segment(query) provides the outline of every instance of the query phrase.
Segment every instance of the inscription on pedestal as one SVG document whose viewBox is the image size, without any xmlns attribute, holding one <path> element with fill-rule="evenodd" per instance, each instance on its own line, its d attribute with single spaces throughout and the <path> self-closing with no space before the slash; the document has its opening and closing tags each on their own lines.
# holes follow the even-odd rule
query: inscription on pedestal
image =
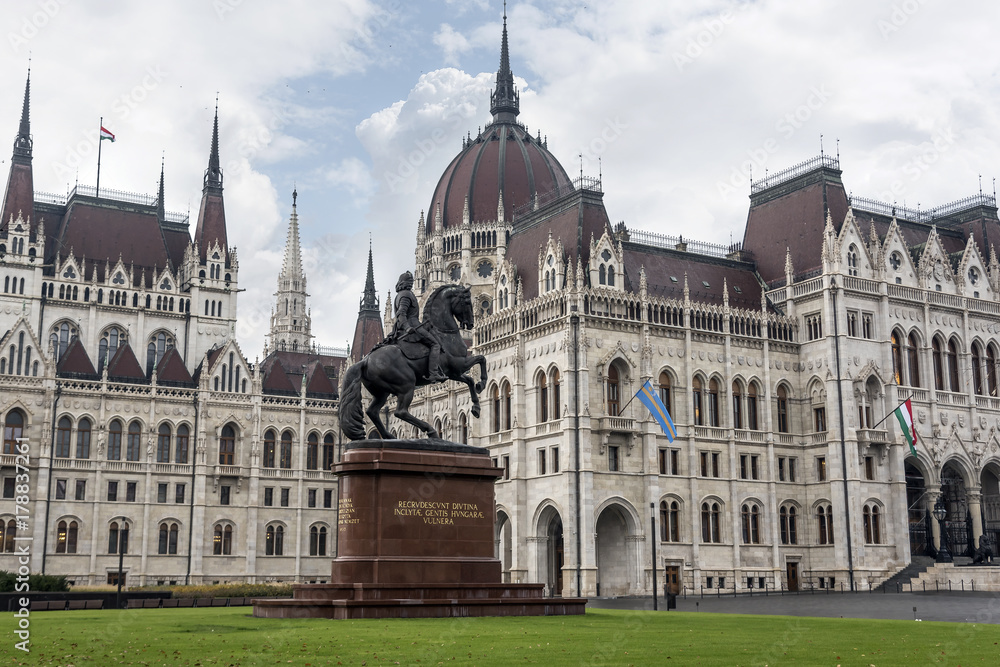
<svg viewBox="0 0 1000 667">
<path fill-rule="evenodd" d="M 338 531 L 341 532 L 346 530 L 345 526 L 351 524 L 357 524 L 361 520 L 356 516 L 356 512 L 352 498 L 340 498 L 338 505 Z"/>
<path fill-rule="evenodd" d="M 479 509 L 478 504 L 472 503 L 399 500 L 394 510 L 394 516 L 403 518 L 404 522 L 409 518 L 420 519 L 424 524 L 435 525 L 476 525 L 474 520 L 486 518 L 485 514 Z"/>
</svg>

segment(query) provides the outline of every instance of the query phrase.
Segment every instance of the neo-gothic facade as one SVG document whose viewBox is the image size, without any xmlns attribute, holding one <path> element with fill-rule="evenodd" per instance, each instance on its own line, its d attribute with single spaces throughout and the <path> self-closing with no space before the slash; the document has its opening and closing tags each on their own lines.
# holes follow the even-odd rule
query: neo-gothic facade
<svg viewBox="0 0 1000 667">
<path fill-rule="evenodd" d="M 227 244 L 222 172 L 219 166 L 217 115 L 194 237 L 186 216 L 165 212 L 163 172 L 157 197 L 77 187 L 65 197 L 34 191 L 32 179 L 29 92 L 27 87 L 0 222 L 0 349 L 0 408 L 4 425 L 0 472 L 0 570 L 17 570 L 16 537 L 31 536 L 31 571 L 65 575 L 79 585 L 116 582 L 119 547 L 124 547 L 125 584 L 282 580 L 326 581 L 335 544 L 335 481 L 328 469 L 336 456 L 335 387 L 346 353 L 312 347 L 294 201 L 266 357 L 258 364 L 247 359 L 234 337 L 240 269 L 236 251 Z M 24 438 L 30 449 L 28 484 L 18 477 L 17 439 Z"/>
<path fill-rule="evenodd" d="M 411 409 L 452 439 L 487 447 L 505 475 L 497 484 L 497 552 L 509 581 L 541 581 L 565 595 L 614 595 L 650 593 L 653 540 L 659 577 L 690 591 L 866 586 L 883 581 L 941 538 L 926 516 L 940 495 L 948 508 L 949 549 L 958 555 L 981 536 L 996 549 L 1000 520 L 1000 405 L 996 368 L 1000 352 L 1000 266 L 992 247 L 1000 238 L 995 197 L 981 195 L 923 212 L 846 196 L 838 157 L 823 155 L 754 183 L 743 244 L 725 248 L 609 224 L 599 180 L 570 180 L 540 135 L 534 139 L 517 120 L 518 100 L 510 74 L 505 25 L 492 122 L 466 141 L 443 175 L 417 229 L 416 288 L 425 298 L 440 283 L 470 283 L 480 309 L 473 345 L 490 360 L 482 419 L 471 419 L 468 395 L 456 384 L 423 389 Z M 647 380 L 657 388 L 679 431 L 671 443 L 640 402 L 629 400 Z M 890 412 L 911 397 L 918 440 L 916 458 L 904 445 Z M 406 436 L 413 428 L 394 424 Z"/>
</svg>

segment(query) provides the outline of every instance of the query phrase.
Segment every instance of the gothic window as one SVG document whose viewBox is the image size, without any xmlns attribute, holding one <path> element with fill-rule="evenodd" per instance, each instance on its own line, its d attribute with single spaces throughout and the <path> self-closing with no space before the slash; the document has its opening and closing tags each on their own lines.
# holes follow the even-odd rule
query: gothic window
<svg viewBox="0 0 1000 667">
<path fill-rule="evenodd" d="M 787 390 L 784 385 L 779 385 L 776 392 L 777 406 L 777 429 L 779 433 L 789 433 L 788 412 L 788 401 Z"/>
<path fill-rule="evenodd" d="M 306 469 L 310 470 L 314 470 L 318 469 L 318 460 L 319 452 L 318 435 L 315 433 L 310 433 L 307 442 L 307 446 Z"/>
<path fill-rule="evenodd" d="M 77 331 L 75 327 L 66 322 L 62 322 L 61 324 L 57 325 L 50 336 L 50 347 L 54 353 L 55 359 L 58 362 L 66 351 L 70 342 L 77 337 Z"/>
<path fill-rule="evenodd" d="M 620 408 L 620 376 L 617 364 L 611 363 L 608 368 L 607 387 L 607 412 L 609 416 L 618 416 Z"/>
<path fill-rule="evenodd" d="M 607 276 L 607 270 L 605 264 L 602 263 L 599 267 L 599 272 L 598 270 L 599 278 L 599 284 L 604 285 L 606 284 Z"/>
<path fill-rule="evenodd" d="M 550 373 L 551 401 L 551 417 L 553 420 L 561 418 L 561 393 L 560 374 L 559 370 L 554 368 Z"/>
<path fill-rule="evenodd" d="M 310 528 L 310 556 L 325 556 L 327 548 L 326 545 L 328 532 L 326 526 L 315 525 Z"/>
<path fill-rule="evenodd" d="M 746 403 L 747 407 L 746 413 L 747 421 L 747 428 L 751 430 L 759 430 L 759 422 L 758 403 L 759 389 L 756 381 L 751 381 L 748 387 Z"/>
<path fill-rule="evenodd" d="M 214 526 L 213 537 L 213 555 L 232 555 L 233 530 L 231 525 L 219 523 Z"/>
<path fill-rule="evenodd" d="M 151 375 L 153 369 L 160 361 L 167 350 L 171 349 L 174 345 L 173 338 L 162 332 L 159 332 L 152 337 L 147 347 L 147 354 L 146 371 L 147 375 Z"/>
<path fill-rule="evenodd" d="M 263 457 L 263 467 L 268 468 L 274 468 L 276 460 L 276 433 L 272 430 L 266 431 L 264 436 Z"/>
<path fill-rule="evenodd" d="M 858 250 L 856 246 L 852 244 L 849 248 L 847 256 L 848 271 L 848 275 L 853 276 L 858 276 Z"/>
<path fill-rule="evenodd" d="M 227 424 L 222 430 L 219 441 L 219 465 L 234 465 L 235 455 L 235 442 L 236 432 L 232 425 Z"/>
<path fill-rule="evenodd" d="M 717 543 L 721 542 L 720 531 L 720 516 L 721 512 L 719 502 L 707 502 L 702 503 L 701 511 L 702 541 L 708 543 Z"/>
<path fill-rule="evenodd" d="M 898 271 L 902 263 L 902 258 L 899 252 L 894 251 L 890 254 L 889 261 L 890 265 L 894 271 Z"/>
<path fill-rule="evenodd" d="M 459 282 L 461 278 L 461 266 L 456 264 L 451 267 L 450 272 L 450 278 L 452 282 Z"/>
<path fill-rule="evenodd" d="M 478 265 L 477 270 L 478 275 L 482 278 L 487 278 L 491 276 L 493 272 L 493 265 L 488 261 L 484 260 Z"/>
<path fill-rule="evenodd" d="M 909 385 L 915 387 L 920 387 L 919 352 L 917 338 L 915 333 L 911 333 L 907 340 L 907 349 L 906 347 L 907 356 L 909 379 L 908 377 Z"/>
<path fill-rule="evenodd" d="M 171 429 L 168 424 L 164 423 L 158 427 L 157 450 L 156 462 L 161 463 L 170 463 L 171 436 Z"/>
<path fill-rule="evenodd" d="M 972 343 L 972 370 L 973 386 L 975 394 L 983 395 L 986 393 L 982 380 L 982 362 L 983 360 L 981 348 L 978 342 Z"/>
<path fill-rule="evenodd" d="M 496 433 L 501 430 L 501 409 L 500 396 L 498 387 L 494 384 L 491 394 L 491 399 L 493 419 L 493 432 Z"/>
<path fill-rule="evenodd" d="M 615 270 L 614 266 L 610 265 L 608 266 L 607 283 L 608 286 L 615 286 Z"/>
<path fill-rule="evenodd" d="M 935 383 L 935 389 L 944 391 L 943 358 L 941 340 L 935 337 L 932 342 L 932 354 Z"/>
<path fill-rule="evenodd" d="M 680 520 L 679 504 L 675 499 L 668 502 L 664 500 L 660 504 L 660 525 L 661 541 L 666 542 L 679 542 Z"/>
<path fill-rule="evenodd" d="M 833 520 L 832 506 L 828 505 L 820 505 L 817 510 L 817 514 L 819 535 L 819 545 L 829 545 L 834 543 Z"/>
<path fill-rule="evenodd" d="M 101 372 L 109 360 L 113 358 L 119 348 L 127 343 L 127 339 L 125 333 L 119 327 L 113 326 L 103 332 L 99 343 L 98 364 L 98 371 Z"/>
<path fill-rule="evenodd" d="M 948 342 L 947 353 L 947 362 L 949 377 L 950 391 L 955 392 L 961 391 L 959 380 L 958 355 L 956 342 L 952 340 Z"/>
<path fill-rule="evenodd" d="M 120 549 L 122 554 L 128 554 L 129 525 L 127 521 L 123 521 L 120 528 L 116 520 L 110 524 L 109 530 L 108 551 L 109 554 L 118 554 Z"/>
<path fill-rule="evenodd" d="M 280 525 L 268 525 L 265 534 L 265 555 L 272 556 L 283 556 L 284 526 Z"/>
<path fill-rule="evenodd" d="M 748 544 L 760 544 L 760 507 L 755 503 L 744 503 L 741 508 L 743 543 Z"/>
<path fill-rule="evenodd" d="M 696 425 L 703 425 L 702 392 L 702 383 L 700 377 L 694 377 L 692 380 L 692 395 L 693 423 Z"/>
<path fill-rule="evenodd" d="M 468 426 L 468 420 L 464 412 L 459 415 L 459 444 L 468 444 L 469 433 Z"/>
<path fill-rule="evenodd" d="M 71 420 L 65 416 L 59 419 L 57 426 L 55 454 L 55 458 L 69 458 L 71 446 Z"/>
<path fill-rule="evenodd" d="M 189 427 L 183 424 L 178 427 L 176 436 L 175 447 L 175 462 L 179 464 L 185 464 L 188 462 L 189 436 Z"/>
<path fill-rule="evenodd" d="M 897 385 L 904 385 L 902 374 L 903 363 L 902 362 L 902 352 L 901 335 L 897 330 L 893 330 L 890 337 L 891 347 L 891 352 L 893 368 L 893 376 Z"/>
<path fill-rule="evenodd" d="M 15 519 L 11 518 L 6 523 L 0 518 L 0 550 L 4 553 L 14 553 L 14 547 L 17 530 Z"/>
<path fill-rule="evenodd" d="M 882 544 L 882 531 L 880 507 L 876 503 L 872 502 L 865 505 L 863 509 L 863 517 L 865 544 Z"/>
<path fill-rule="evenodd" d="M 733 427 L 736 429 L 744 429 L 743 418 L 742 403 L 743 399 L 741 382 L 737 380 L 733 382 L 732 391 L 733 415 Z"/>
<path fill-rule="evenodd" d="M 60 520 L 57 525 L 57 534 L 56 553 L 64 553 L 73 554 L 77 553 L 78 531 L 78 523 L 75 521 L 70 521 Z"/>
<path fill-rule="evenodd" d="M 175 523 L 164 522 L 159 525 L 158 554 L 165 555 L 173 555 L 177 554 L 178 533 L 178 525 Z"/>
<path fill-rule="evenodd" d="M 668 413 L 672 413 L 673 409 L 672 402 L 672 386 L 670 376 L 665 370 L 659 374 L 658 383 L 658 392 L 661 401 L 666 408 Z"/>
<path fill-rule="evenodd" d="M 997 359 L 994 345 L 991 343 L 987 348 L 987 354 L 986 365 L 987 363 L 986 374 L 987 384 L 989 395 L 996 397 L 998 393 L 997 386 Z"/>
<path fill-rule="evenodd" d="M 111 422 L 108 429 L 108 438 L 107 459 L 116 461 L 121 459 L 122 432 L 122 423 L 116 419 Z"/>
<path fill-rule="evenodd" d="M 709 382 L 706 405 L 708 412 L 708 424 L 717 428 L 720 424 L 719 395 L 719 388 L 716 380 L 712 378 Z"/>
<path fill-rule="evenodd" d="M 549 407 L 549 395 L 547 383 L 547 378 L 544 371 L 539 371 L 536 381 L 536 387 L 538 394 L 538 415 L 537 420 L 539 424 L 548 421 Z"/>
<path fill-rule="evenodd" d="M 281 439 L 280 456 L 280 467 L 284 469 L 291 469 L 292 451 L 292 432 L 287 430 L 282 433 Z"/>
<path fill-rule="evenodd" d="M 791 505 L 784 505 L 779 509 L 780 537 L 781 544 L 786 545 L 797 545 L 796 507 Z"/>
<path fill-rule="evenodd" d="M 139 461 L 140 457 L 141 443 L 141 426 L 138 421 L 134 421 L 129 424 L 127 437 L 126 456 L 126 461 Z"/>
<path fill-rule="evenodd" d="M 334 450 L 335 452 L 333 435 L 328 433 L 324 437 L 324 441 L 322 453 L 323 457 L 322 462 L 322 469 L 328 471 L 331 469 L 334 461 Z"/>
<path fill-rule="evenodd" d="M 510 430 L 512 427 L 512 417 L 511 410 L 512 406 L 511 387 L 509 383 L 505 382 L 503 384 L 503 422 L 504 430 Z"/>
<path fill-rule="evenodd" d="M 86 418 L 82 418 L 78 423 L 77 428 L 77 441 L 76 458 L 81 459 L 88 459 L 90 451 L 91 433 L 92 429 L 90 420 Z"/>
</svg>

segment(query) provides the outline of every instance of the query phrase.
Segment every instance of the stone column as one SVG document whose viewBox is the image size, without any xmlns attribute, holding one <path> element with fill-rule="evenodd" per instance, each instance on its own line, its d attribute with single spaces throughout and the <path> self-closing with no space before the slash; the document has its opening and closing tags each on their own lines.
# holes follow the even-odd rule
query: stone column
<svg viewBox="0 0 1000 667">
<path fill-rule="evenodd" d="M 982 495 L 981 491 L 981 487 L 969 487 L 967 491 L 968 508 L 971 515 L 973 536 L 973 544 L 978 549 L 980 537 L 983 535 L 983 528 L 981 506 Z"/>
<path fill-rule="evenodd" d="M 933 517 L 933 509 L 935 504 L 940 496 L 940 487 L 933 490 L 929 488 L 925 497 L 925 510 L 931 513 L 931 538 L 934 549 L 939 551 L 941 542 L 940 539 L 940 524 L 937 519 Z"/>
</svg>

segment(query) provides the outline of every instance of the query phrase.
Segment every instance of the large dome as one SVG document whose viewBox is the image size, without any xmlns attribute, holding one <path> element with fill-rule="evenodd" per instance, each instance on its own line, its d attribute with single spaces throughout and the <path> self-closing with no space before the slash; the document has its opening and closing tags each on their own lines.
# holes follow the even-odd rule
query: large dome
<svg viewBox="0 0 1000 667">
<path fill-rule="evenodd" d="M 503 219 L 509 221 L 515 209 L 531 201 L 533 197 L 559 189 L 571 189 L 571 182 L 562 166 L 548 150 L 539 133 L 534 139 L 516 119 L 519 112 L 519 96 L 510 70 L 506 19 L 504 15 L 500 66 L 498 70 L 495 90 L 491 95 L 491 112 L 494 120 L 474 139 L 470 138 L 447 168 L 436 186 L 426 217 L 426 229 L 429 234 L 433 230 L 439 209 L 444 229 L 462 225 L 465 205 L 467 200 L 470 222 L 497 221 L 501 191 L 503 195 Z"/>
<path fill-rule="evenodd" d="M 517 121 L 497 121 L 487 126 L 479 136 L 471 140 L 446 169 L 435 189 L 426 220 L 428 232 L 432 231 L 439 207 L 444 228 L 461 226 L 467 197 L 470 222 L 497 221 L 499 198 L 503 192 L 504 219 L 509 221 L 515 208 L 531 201 L 533 197 L 559 188 L 566 189 L 571 187 L 571 182 L 565 170 L 540 139 L 532 136 Z"/>
</svg>

